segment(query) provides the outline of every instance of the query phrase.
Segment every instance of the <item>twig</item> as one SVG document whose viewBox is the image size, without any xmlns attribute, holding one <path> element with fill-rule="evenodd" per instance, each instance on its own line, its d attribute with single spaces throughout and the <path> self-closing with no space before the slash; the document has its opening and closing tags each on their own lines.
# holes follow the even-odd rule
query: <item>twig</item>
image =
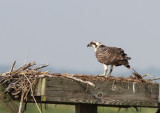
<svg viewBox="0 0 160 113">
<path fill-rule="evenodd" d="M 72 75 L 71 76 L 65 75 L 60 74 L 60 76 L 74 80 L 80 82 L 84 83 L 93 87 L 95 87 L 95 84 L 89 81 L 85 81 L 81 79 L 77 78 Z M 48 73 L 46 75 L 45 73 L 37 76 L 40 78 L 47 77 L 52 77 L 54 76 Z"/>
<path fill-rule="evenodd" d="M 23 70 L 24 70 L 36 64 L 35 62 L 30 62 L 32 63 L 29 63 L 23 66 L 22 69 Z"/>
<path fill-rule="evenodd" d="M 25 95 L 24 99 L 27 100 L 28 93 L 30 92 L 31 88 L 30 86 L 29 88 Z M 32 83 L 32 85 L 36 82 L 36 78 Z"/>
<path fill-rule="evenodd" d="M 26 75 L 24 73 L 25 78 L 27 79 L 30 84 L 31 91 L 31 95 L 34 100 L 37 107 L 40 113 L 42 113 L 40 108 L 39 107 L 35 98 L 33 92 L 32 84 Z"/>
<path fill-rule="evenodd" d="M 11 73 L 12 72 L 14 67 L 16 63 L 16 62 L 15 60 L 11 67 L 9 73 Z"/>
<path fill-rule="evenodd" d="M 24 98 L 25 91 L 22 91 L 20 104 L 19 106 L 19 110 L 18 113 L 21 113 L 22 109 L 23 102 Z"/>
<path fill-rule="evenodd" d="M 146 76 L 154 78 L 154 76 L 152 75 L 144 74 L 146 75 L 142 75 L 142 77 L 146 77 Z"/>
<path fill-rule="evenodd" d="M 88 81 L 84 81 L 78 78 L 71 76 L 65 76 L 61 75 L 64 77 L 75 80 L 76 81 L 78 81 L 89 85 L 93 87 L 95 87 L 95 84 L 91 83 L 93 82 Z"/>
<path fill-rule="evenodd" d="M 160 78 L 159 76 L 158 78 L 150 79 L 153 80 L 159 80 Z"/>
<path fill-rule="evenodd" d="M 27 102 L 25 102 L 24 108 L 22 112 L 23 113 L 26 111 L 27 106 Z"/>
<path fill-rule="evenodd" d="M 44 68 L 48 66 L 48 64 L 44 65 L 42 65 L 34 68 L 34 70 L 38 70 Z"/>
<path fill-rule="evenodd" d="M 136 73 L 135 69 L 132 68 L 132 69 L 134 72 L 133 71 L 134 76 L 138 79 L 143 79 L 141 75 L 137 72 Z"/>
</svg>

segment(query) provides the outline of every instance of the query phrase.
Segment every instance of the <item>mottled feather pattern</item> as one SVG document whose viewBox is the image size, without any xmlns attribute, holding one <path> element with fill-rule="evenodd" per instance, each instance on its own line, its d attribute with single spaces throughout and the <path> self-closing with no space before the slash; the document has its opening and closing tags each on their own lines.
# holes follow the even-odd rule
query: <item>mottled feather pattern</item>
<svg viewBox="0 0 160 113">
<path fill-rule="evenodd" d="M 123 65 L 127 67 L 128 68 L 130 68 L 128 61 L 129 60 L 132 58 L 128 57 L 127 56 L 127 55 L 124 51 L 123 49 L 115 47 L 109 47 L 104 45 L 100 45 L 102 46 L 99 46 L 96 52 L 96 56 L 99 62 L 100 62 L 107 65 L 113 65 L 118 66 Z"/>
</svg>

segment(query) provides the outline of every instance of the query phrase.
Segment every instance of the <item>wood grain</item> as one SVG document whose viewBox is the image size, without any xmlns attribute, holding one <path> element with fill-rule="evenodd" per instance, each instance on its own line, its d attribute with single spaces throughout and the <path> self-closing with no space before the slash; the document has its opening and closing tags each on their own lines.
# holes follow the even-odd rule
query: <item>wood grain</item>
<svg viewBox="0 0 160 113">
<path fill-rule="evenodd" d="M 78 104 L 92 104 L 108 106 L 130 106 L 147 107 L 147 106 L 151 107 L 158 106 L 159 85 L 155 83 L 143 83 L 143 84 L 136 82 L 127 82 L 113 81 L 98 79 L 91 79 L 90 81 L 94 83 L 96 86 L 94 87 L 75 81 L 65 78 L 59 77 L 55 77 L 51 78 L 47 77 L 48 78 L 43 78 L 45 82 L 41 83 L 42 84 L 37 86 L 41 89 L 41 93 L 37 93 L 37 96 L 41 96 L 46 99 L 42 99 L 42 102 L 57 103 Z M 85 75 L 84 78 L 85 80 Z M 46 88 L 41 88 L 44 87 Z M 36 97 L 36 92 L 35 95 Z"/>
</svg>

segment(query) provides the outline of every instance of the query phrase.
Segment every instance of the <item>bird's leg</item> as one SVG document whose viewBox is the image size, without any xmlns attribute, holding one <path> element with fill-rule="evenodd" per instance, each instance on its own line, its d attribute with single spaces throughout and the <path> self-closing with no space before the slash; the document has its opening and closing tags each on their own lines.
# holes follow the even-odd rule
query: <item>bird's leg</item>
<svg viewBox="0 0 160 113">
<path fill-rule="evenodd" d="M 106 74 L 108 70 L 108 65 L 105 65 L 104 63 L 104 74 L 102 75 L 106 75 Z"/>
<path fill-rule="evenodd" d="M 111 65 L 109 75 L 107 76 L 111 76 L 111 74 L 113 70 L 114 65 Z"/>
</svg>

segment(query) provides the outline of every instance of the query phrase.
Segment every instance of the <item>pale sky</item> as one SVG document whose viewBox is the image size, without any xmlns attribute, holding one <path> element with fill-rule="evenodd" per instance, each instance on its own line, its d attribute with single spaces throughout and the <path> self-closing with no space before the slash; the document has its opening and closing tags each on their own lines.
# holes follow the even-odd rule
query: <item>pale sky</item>
<svg viewBox="0 0 160 113">
<path fill-rule="evenodd" d="M 91 41 L 95 40 L 99 41 L 108 46 L 114 46 L 123 48 L 130 58 L 131 56 L 130 64 L 133 68 L 140 69 L 146 69 L 151 67 L 159 69 L 160 67 L 160 43 L 160 1 L 158 0 L 85 0 L 0 0 L 0 53 L 1 51 L 0 59 L 0 65 L 11 65 L 15 59 L 18 65 L 23 64 L 28 55 L 28 61 L 34 61 L 40 64 L 49 64 L 51 67 L 59 69 L 74 70 L 87 72 L 99 72 L 103 73 L 103 67 L 96 59 L 92 48 L 87 48 L 87 44 Z M 119 68 L 115 68 L 116 71 Z"/>
</svg>

